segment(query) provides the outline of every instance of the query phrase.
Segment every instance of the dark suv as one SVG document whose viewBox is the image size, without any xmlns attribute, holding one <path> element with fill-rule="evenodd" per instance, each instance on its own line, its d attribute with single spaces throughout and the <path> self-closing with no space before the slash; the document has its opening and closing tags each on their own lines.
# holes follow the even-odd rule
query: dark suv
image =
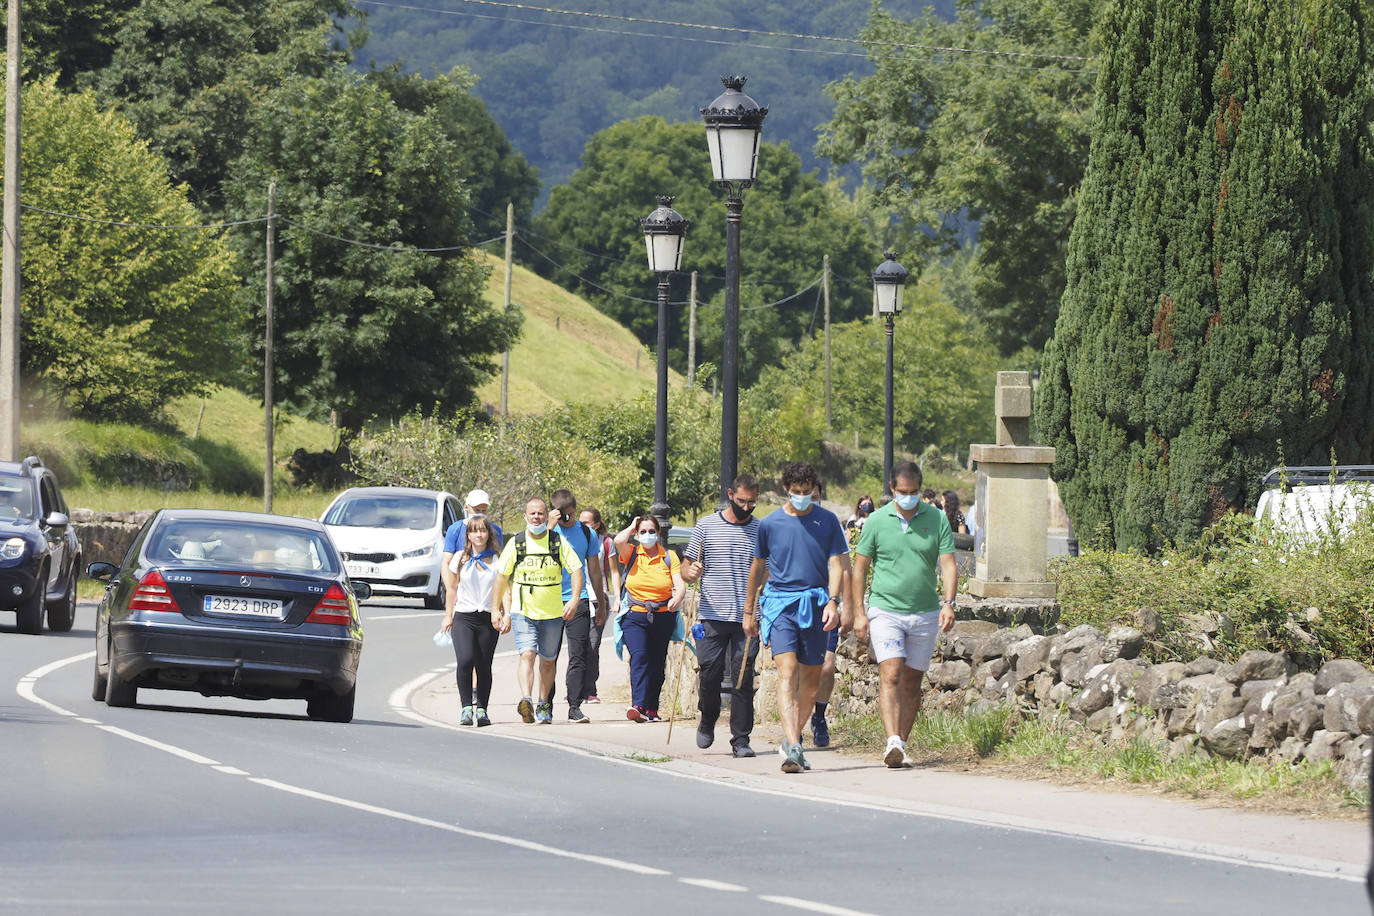
<svg viewBox="0 0 1374 916">
<path fill-rule="evenodd" d="M 81 549 L 55 478 L 38 457 L 29 457 L 18 463 L 0 461 L 0 610 L 15 610 L 19 632 L 36 635 L 41 631 L 45 610 L 50 631 L 69 632 L 75 618 L 77 578 L 81 567 Z"/>
</svg>

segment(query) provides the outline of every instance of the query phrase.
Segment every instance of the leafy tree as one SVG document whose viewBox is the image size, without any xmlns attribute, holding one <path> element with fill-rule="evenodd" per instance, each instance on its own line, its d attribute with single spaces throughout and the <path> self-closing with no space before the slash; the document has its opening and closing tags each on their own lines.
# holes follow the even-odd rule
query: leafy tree
<svg viewBox="0 0 1374 916">
<path fill-rule="evenodd" d="M 254 107 L 243 137 L 244 152 L 226 186 L 232 216 L 251 219 L 265 214 L 269 181 L 276 179 L 281 222 L 276 273 L 278 390 L 283 402 L 315 418 L 336 410 L 344 428 L 357 430 L 369 416 L 397 417 L 414 408 L 454 410 L 468 406 L 476 386 L 496 368 L 491 356 L 505 349 L 518 329 L 517 321 L 484 300 L 485 270 L 468 250 L 427 253 L 413 250 L 383 251 L 346 242 L 337 237 L 413 249 L 449 248 L 471 237 L 466 189 L 453 164 L 463 156 L 434 119 L 402 111 L 380 85 L 340 67 L 317 79 L 294 79 Z M 264 276 L 264 246 L 259 232 L 236 235 L 248 276 Z M 245 292 L 250 337 L 261 339 L 262 289 L 253 283 Z"/>
<path fill-rule="evenodd" d="M 615 125 L 594 135 L 583 154 L 583 164 L 567 184 L 553 189 L 548 206 L 536 222 L 537 237 L 529 249 L 535 268 L 583 296 L 650 344 L 656 337 L 655 277 L 648 272 L 639 220 L 653 209 L 656 194 L 677 195 L 674 207 L 693 223 L 685 244 L 682 270 L 699 272 L 701 353 L 718 352 L 725 269 L 725 200 L 712 181 L 703 126 L 696 124 L 670 124 L 652 116 Z M 815 324 L 819 288 L 776 308 L 764 307 L 818 283 L 824 255 L 829 254 L 836 281 L 832 302 L 833 320 L 847 320 L 871 311 L 872 295 L 867 276 L 881 258 L 855 210 L 835 188 L 802 171 L 800 158 L 785 146 L 763 143 L 756 185 L 746 193 L 741 242 L 741 306 L 749 309 L 741 319 L 741 382 L 747 386 L 763 366 L 777 361 L 779 342 L 796 341 Z M 670 311 L 672 363 L 684 368 L 688 309 L 676 303 Z M 674 302 L 686 300 L 684 278 L 676 280 Z"/>
<path fill-rule="evenodd" d="M 448 137 L 461 152 L 461 157 L 450 165 L 464 180 L 469 188 L 471 216 L 475 233 L 486 239 L 506 232 L 506 203 L 514 203 L 514 218 L 517 225 L 528 225 L 539 186 L 537 173 L 511 145 L 501 128 L 492 118 L 483 102 L 470 91 L 477 80 L 461 68 L 430 79 L 402 72 L 397 65 L 370 72 L 370 78 L 385 89 L 401 109 L 429 117 L 443 127 Z"/>
<path fill-rule="evenodd" d="M 1082 59 L 1097 54 L 1091 26 L 1102 0 L 959 0 L 957 20 L 947 23 L 929 11 L 909 22 L 876 7 L 863 34 L 876 72 L 866 77 L 847 76 L 828 87 L 838 104 L 834 119 L 823 128 L 818 151 L 838 163 L 861 163 L 870 205 L 901 220 L 894 229 L 902 249 L 950 254 L 977 228 L 979 269 L 974 273 L 975 306 L 999 351 L 1008 356 L 1028 344 L 1039 349 L 1051 333 L 1064 285 L 1064 262 L 1077 192 L 1087 160 L 1094 64 Z M 968 47 L 985 53 L 934 53 L 918 49 Z"/>
<path fill-rule="evenodd" d="M 347 0 L 142 0 L 120 21 L 110 65 L 86 77 L 106 98 L 119 102 L 140 133 L 170 161 L 174 180 L 188 184 L 195 203 L 216 211 L 224 204 L 220 186 L 232 161 L 243 151 L 243 127 L 271 90 L 295 78 L 322 75 L 331 66 L 351 59 L 351 43 L 361 41 L 361 33 L 344 35 L 335 20 L 358 12 Z"/>
<path fill-rule="evenodd" d="M 1039 391 L 1036 423 L 1058 452 L 1054 473 L 1069 512 L 1082 532 L 1102 532 L 1119 547 L 1150 549 L 1195 536 L 1226 512 L 1254 506 L 1262 472 L 1282 456 L 1292 463 L 1369 462 L 1374 455 L 1374 419 L 1371 415 L 1374 284 L 1374 149 L 1369 26 L 1360 0 L 1301 0 L 1281 7 L 1235 0 L 1119 0 L 1103 25 L 1113 40 L 1102 62 L 1091 157 L 1070 248 L 1067 289 Z"/>
<path fill-rule="evenodd" d="M 140 0 L 84 0 L 80 3 L 72 3 L 67 0 L 22 0 L 22 52 L 24 68 L 29 78 L 57 76 L 59 86 L 69 87 L 78 74 L 101 68 L 109 63 L 113 50 L 116 33 L 125 16 Z M 7 17 L 0 24 L 0 42 L 7 33 Z"/>
<path fill-rule="evenodd" d="M 23 195 L 31 207 L 23 216 L 21 368 L 67 410 L 93 418 L 144 421 L 155 418 L 167 400 L 202 390 L 223 378 L 239 353 L 223 332 L 233 324 L 233 256 L 223 240 L 207 232 L 114 225 L 102 221 L 175 226 L 196 225 L 203 221 L 182 190 L 168 184 L 165 163 L 136 138 L 132 126 L 119 115 L 101 107 L 92 93 L 68 94 L 58 90 L 52 78 L 24 87 Z M 85 216 L 77 220 L 34 209 Z"/>
</svg>

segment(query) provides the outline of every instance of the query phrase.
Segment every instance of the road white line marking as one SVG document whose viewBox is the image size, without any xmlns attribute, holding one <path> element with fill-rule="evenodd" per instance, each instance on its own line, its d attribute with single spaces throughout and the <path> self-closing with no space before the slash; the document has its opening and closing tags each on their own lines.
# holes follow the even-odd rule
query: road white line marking
<svg viewBox="0 0 1374 916">
<path fill-rule="evenodd" d="M 119 727 L 105 724 L 95 726 L 103 731 L 113 734 L 198 764 L 210 766 L 218 766 L 218 761 L 185 749 L 146 737 Z"/>
<path fill-rule="evenodd" d="M 95 654 L 94 650 L 55 661 L 42 666 L 21 677 L 16 686 L 16 692 L 22 697 L 58 715 L 75 718 L 80 718 L 78 714 L 51 703 L 37 696 L 33 689 L 34 683 L 40 678 L 69 664 L 93 658 Z"/>
<path fill-rule="evenodd" d="M 448 832 L 544 854 L 581 861 L 647 876 L 671 876 L 669 871 L 622 860 L 571 851 L 509 836 L 464 828 L 457 825 L 311 790 L 268 779 L 255 777 L 248 780 L 261 786 L 344 807 Z"/>
<path fill-rule="evenodd" d="M 95 725 L 101 724 L 100 721 L 92 718 L 78 716 L 77 721 L 84 724 Z"/>
<path fill-rule="evenodd" d="M 225 765 L 216 765 L 212 768 L 227 775 L 240 776 L 249 776 L 248 772 L 233 766 Z"/>
<path fill-rule="evenodd" d="M 748 888 L 744 886 L 733 884 L 712 879 L 679 877 L 678 881 L 684 884 L 714 890 L 728 892 L 747 892 Z"/>
<path fill-rule="evenodd" d="M 903 806 L 817 794 L 804 794 L 740 781 L 741 777 L 730 773 L 705 775 L 677 770 L 662 764 L 653 765 L 604 752 L 565 744 L 545 738 L 522 735 L 495 729 L 467 729 L 426 715 L 411 708 L 407 694 L 404 709 L 395 704 L 399 690 L 392 693 L 394 711 L 410 720 L 461 733 L 541 745 L 576 755 L 649 770 L 677 778 L 787 799 L 884 813 L 928 818 L 967 825 L 1015 830 L 1036 835 L 1096 842 L 1106 845 L 1298 875 L 1365 883 L 1366 865 L 1302 856 L 1287 856 L 1269 852 L 1103 828 L 1073 827 L 1011 815 L 996 815 L 926 804 Z M 412 694 L 424 684 L 411 680 Z"/>
<path fill-rule="evenodd" d="M 759 899 L 766 902 L 834 916 L 873 916 L 873 914 L 861 911 L 784 896 L 759 895 Z"/>
</svg>

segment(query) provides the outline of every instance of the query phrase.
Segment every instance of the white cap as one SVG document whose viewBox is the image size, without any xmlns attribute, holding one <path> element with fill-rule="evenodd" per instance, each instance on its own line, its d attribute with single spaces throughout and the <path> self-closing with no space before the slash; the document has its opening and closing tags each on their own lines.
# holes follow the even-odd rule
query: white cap
<svg viewBox="0 0 1374 916">
<path fill-rule="evenodd" d="M 483 505 L 490 505 L 491 501 L 489 494 L 484 489 L 473 489 L 467 495 L 465 499 L 465 505 L 472 507 Z"/>
</svg>

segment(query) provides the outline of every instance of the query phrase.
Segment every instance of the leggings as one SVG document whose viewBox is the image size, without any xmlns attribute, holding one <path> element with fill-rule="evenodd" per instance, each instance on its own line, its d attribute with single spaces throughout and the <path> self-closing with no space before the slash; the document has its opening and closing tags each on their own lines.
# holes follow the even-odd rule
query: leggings
<svg viewBox="0 0 1374 916">
<path fill-rule="evenodd" d="M 476 673 L 476 706 L 486 708 L 489 701 L 492 682 L 492 664 L 499 636 L 498 632 L 493 628 L 490 612 L 458 612 L 454 614 L 452 629 L 453 644 L 457 662 L 457 682 L 463 707 L 474 705 L 473 677 Z"/>
</svg>

